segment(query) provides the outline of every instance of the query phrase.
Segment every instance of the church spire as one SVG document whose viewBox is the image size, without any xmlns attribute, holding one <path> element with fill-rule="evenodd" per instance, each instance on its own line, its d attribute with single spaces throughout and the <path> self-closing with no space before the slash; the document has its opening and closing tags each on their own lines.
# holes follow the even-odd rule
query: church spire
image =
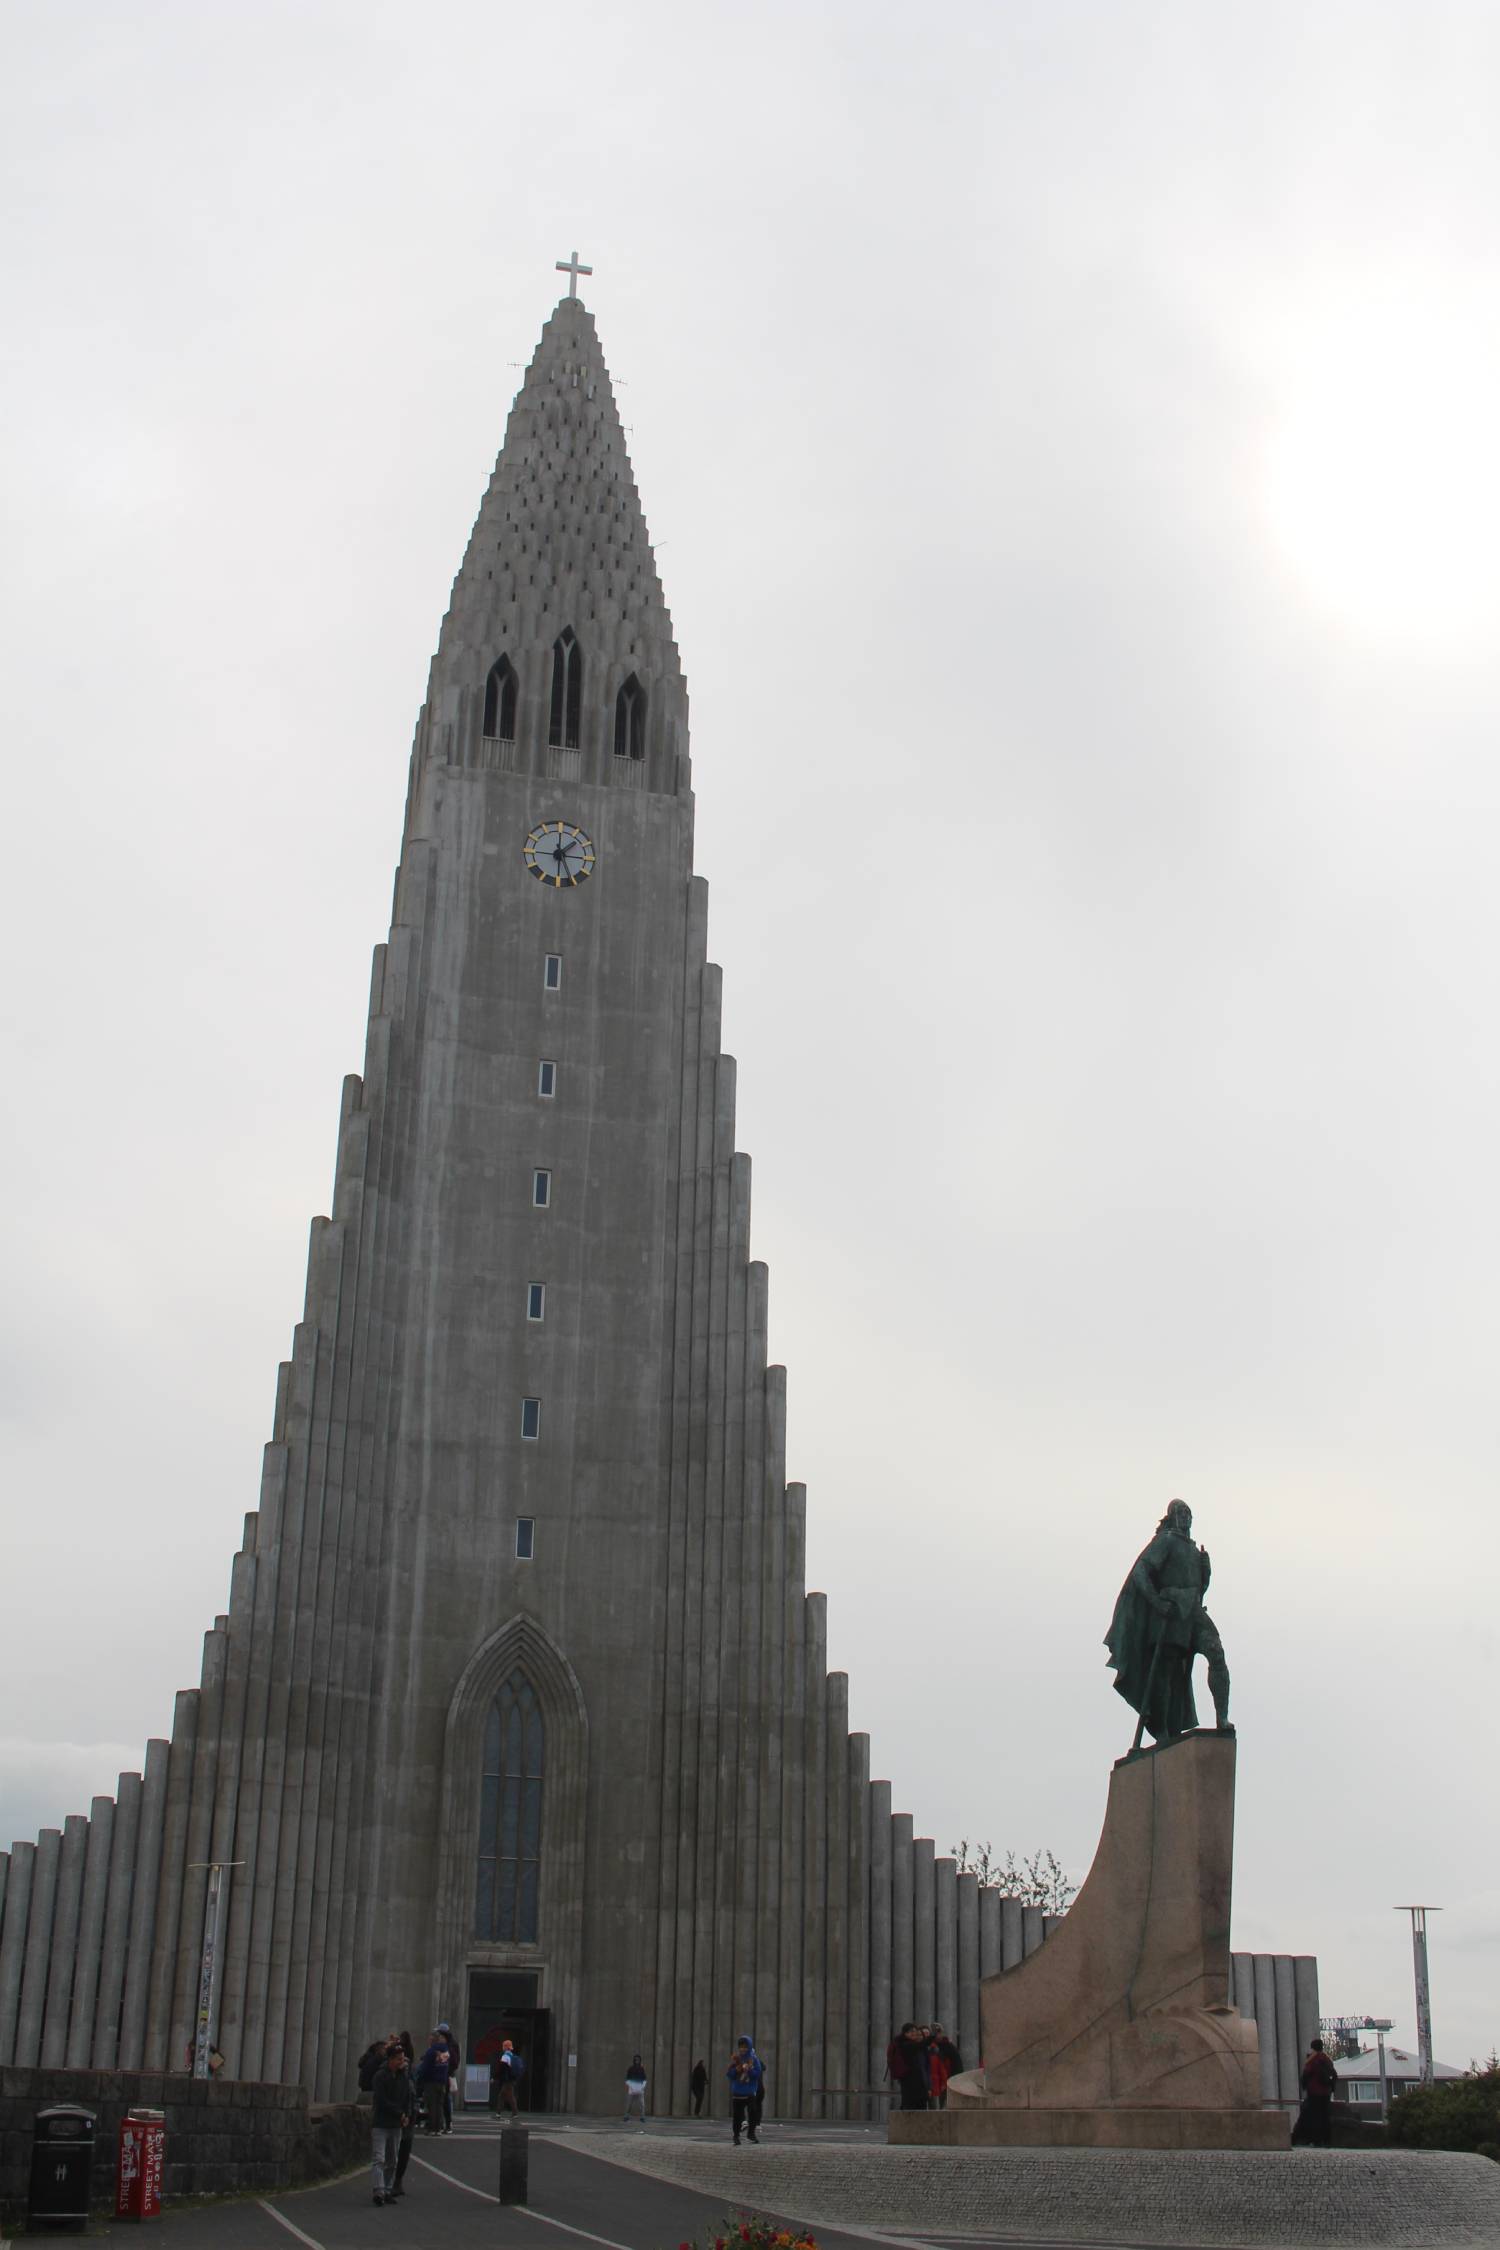
<svg viewBox="0 0 1500 2250">
<path fill-rule="evenodd" d="M 687 689 L 593 316 L 571 290 L 582 272 L 573 254 L 569 290 L 548 321 L 513 406 L 501 451 L 459 571 L 434 662 L 428 707 L 447 759 L 540 772 L 557 769 L 558 753 L 581 778 L 674 792 L 686 787 Z"/>
</svg>

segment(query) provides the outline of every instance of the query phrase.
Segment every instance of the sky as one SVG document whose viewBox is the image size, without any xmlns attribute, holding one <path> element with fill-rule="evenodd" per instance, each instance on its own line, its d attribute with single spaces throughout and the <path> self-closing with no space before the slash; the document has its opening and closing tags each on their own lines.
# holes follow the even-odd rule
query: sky
<svg viewBox="0 0 1500 2250">
<path fill-rule="evenodd" d="M 1081 1880 L 1130 1722 L 1100 1646 L 1119 1584 L 1174 1494 L 1210 1550 L 1240 1739 L 1234 1944 L 1318 1955 L 1324 2011 L 1388 2016 L 1415 2043 L 1406 1902 L 1431 1904 L 1435 2051 L 1459 2066 L 1500 2042 L 1496 1345 L 1500 490 L 1500 18 L 1486 1 L 1009 0 L 575 6 L 260 0 L 256 6 L 6 0 L 0 11 L 0 475 L 5 791 L 0 1436 L 9 1693 L 0 1731 L 0 1832 L 33 1836 L 139 1765 L 222 1607 L 304 1281 L 308 1220 L 328 1207 L 341 1076 L 361 1063 L 371 949 L 387 928 L 412 729 L 445 601 L 521 375 L 576 247 L 618 397 L 691 691 L 698 836 L 778 1358 L 789 1367 L 789 1471 L 809 1484 L 809 1567 L 873 1762 L 925 1835 L 1056 1855 Z"/>
</svg>

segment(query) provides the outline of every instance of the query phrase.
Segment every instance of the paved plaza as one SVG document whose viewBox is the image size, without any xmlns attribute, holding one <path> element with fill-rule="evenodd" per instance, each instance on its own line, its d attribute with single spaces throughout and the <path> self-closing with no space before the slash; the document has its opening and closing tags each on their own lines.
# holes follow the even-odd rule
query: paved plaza
<svg viewBox="0 0 1500 2250">
<path fill-rule="evenodd" d="M 1096 2151 L 941 2151 L 886 2147 L 881 2128 L 768 2125 L 762 2145 L 732 2148 L 723 2125 L 654 2124 L 647 2130 L 540 2120 L 530 2131 L 530 2202 L 526 2209 L 498 2205 L 499 2126 L 465 2119 L 448 2139 L 417 2142 L 402 2202 L 377 2210 L 365 2171 L 311 2190 L 169 2210 L 154 2230 L 159 2250 L 367 2250 L 577 2250 L 671 2250 L 706 2236 L 732 2212 L 756 2210 L 815 2227 L 820 2250 L 867 2250 L 872 2242 L 937 2250 L 959 2242 L 975 2250 L 1285 2250 L 1304 2245 L 1399 2245 L 1411 2250 L 1500 2243 L 1500 2169 L 1478 2158 L 1296 2151 L 1283 2156 Z"/>
</svg>

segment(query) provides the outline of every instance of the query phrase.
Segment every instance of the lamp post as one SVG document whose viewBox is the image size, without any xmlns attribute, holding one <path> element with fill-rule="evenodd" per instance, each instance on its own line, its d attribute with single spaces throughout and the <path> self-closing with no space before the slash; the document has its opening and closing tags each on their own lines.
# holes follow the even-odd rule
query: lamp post
<svg viewBox="0 0 1500 2250">
<path fill-rule="evenodd" d="M 1393 2028 L 1391 2019 L 1376 2019 L 1367 2015 L 1362 2028 L 1374 2031 L 1377 2036 L 1380 2080 L 1380 2112 L 1383 2122 L 1388 2114 L 1388 2087 L 1385 2034 Z"/>
<path fill-rule="evenodd" d="M 1420 2083 L 1430 2086 L 1434 2081 L 1430 1995 L 1426 1935 L 1426 1915 L 1443 1909 L 1418 1905 L 1411 1905 L 1395 1909 L 1410 1913 L 1412 1930 Z"/>
</svg>

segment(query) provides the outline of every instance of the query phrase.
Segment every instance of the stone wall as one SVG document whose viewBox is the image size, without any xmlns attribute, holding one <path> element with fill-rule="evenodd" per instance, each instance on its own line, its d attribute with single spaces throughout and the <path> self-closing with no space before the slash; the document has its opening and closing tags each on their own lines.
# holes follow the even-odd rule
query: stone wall
<svg viewBox="0 0 1500 2250">
<path fill-rule="evenodd" d="M 166 2112 L 164 2199 L 209 2194 L 270 2193 L 314 2182 L 353 2167 L 369 2153 L 368 2110 L 356 2104 L 309 2106 L 305 2089 L 252 2082 L 196 2080 L 188 2076 L 8 2067 L 0 2071 L 0 2230 L 20 2228 L 26 2214 L 34 2122 L 37 2111 L 65 2101 L 91 2109 L 97 2116 L 92 2202 L 101 2213 L 113 2211 L 118 2128 L 128 2109 L 141 2106 Z"/>
</svg>

